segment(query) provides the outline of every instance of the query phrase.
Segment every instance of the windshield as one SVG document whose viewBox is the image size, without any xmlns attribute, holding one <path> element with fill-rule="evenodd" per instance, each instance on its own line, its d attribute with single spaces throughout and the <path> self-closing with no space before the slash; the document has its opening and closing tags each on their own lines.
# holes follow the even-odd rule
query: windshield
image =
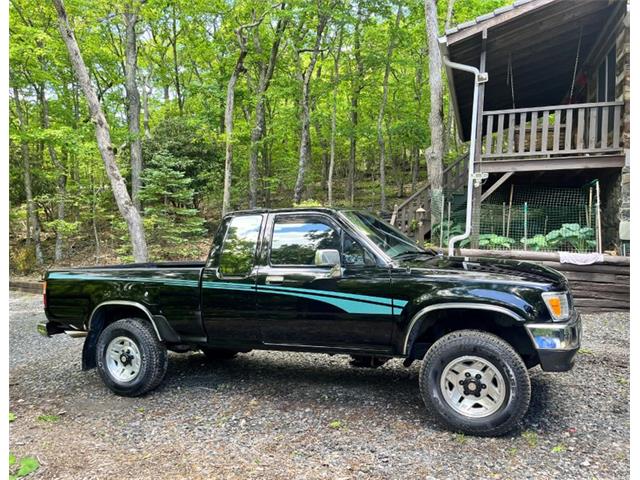
<svg viewBox="0 0 640 480">
<path fill-rule="evenodd" d="M 419 247 L 416 243 L 386 222 L 366 213 L 355 211 L 342 211 L 342 213 L 353 225 L 361 234 L 367 237 L 372 241 L 391 258 L 399 256 L 406 253 L 424 253 L 424 250 Z"/>
</svg>

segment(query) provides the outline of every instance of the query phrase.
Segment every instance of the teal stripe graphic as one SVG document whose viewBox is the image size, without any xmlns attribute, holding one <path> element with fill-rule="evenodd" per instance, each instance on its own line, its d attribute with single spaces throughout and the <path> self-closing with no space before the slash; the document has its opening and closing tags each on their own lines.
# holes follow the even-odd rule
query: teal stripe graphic
<svg viewBox="0 0 640 480">
<path fill-rule="evenodd" d="M 243 283 L 203 281 L 202 288 L 242 291 L 254 291 L 310 299 L 330 304 L 348 313 L 357 314 L 376 314 L 383 315 L 400 314 L 407 301 L 389 298 L 339 292 L 308 289 L 303 288 L 268 285 L 258 285 Z M 199 281 L 182 279 L 163 279 L 139 277 L 102 276 L 94 275 L 66 273 L 62 272 L 51 272 L 48 279 L 67 279 L 107 281 L 140 282 L 156 283 L 170 286 L 197 287 Z"/>
</svg>

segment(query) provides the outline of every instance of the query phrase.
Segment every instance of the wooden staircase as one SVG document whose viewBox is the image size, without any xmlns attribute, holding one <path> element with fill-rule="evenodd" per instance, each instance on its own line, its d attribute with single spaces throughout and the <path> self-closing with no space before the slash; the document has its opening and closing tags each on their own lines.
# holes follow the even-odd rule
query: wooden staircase
<svg viewBox="0 0 640 480">
<path fill-rule="evenodd" d="M 422 232 L 423 237 L 430 232 L 431 189 L 430 182 L 428 182 L 400 204 L 395 206 L 390 222 L 393 225 L 411 238 L 418 240 L 419 230 Z M 460 156 L 449 166 L 443 172 L 443 190 L 446 192 L 453 192 L 464 188 L 467 182 L 468 162 L 468 153 Z M 423 217 L 423 224 L 421 229 L 418 228 L 419 217 L 416 212 L 420 207 L 426 211 Z"/>
</svg>

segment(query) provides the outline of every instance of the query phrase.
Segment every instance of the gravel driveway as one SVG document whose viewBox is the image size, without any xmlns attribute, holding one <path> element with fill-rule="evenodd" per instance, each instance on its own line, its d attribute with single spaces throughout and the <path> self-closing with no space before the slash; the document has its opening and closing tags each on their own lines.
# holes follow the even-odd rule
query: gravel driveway
<svg viewBox="0 0 640 480">
<path fill-rule="evenodd" d="M 530 410 L 518 430 L 503 438 L 475 438 L 454 434 L 437 427 L 421 401 L 418 389 L 418 362 L 406 370 L 397 359 L 376 370 L 351 368 L 345 356 L 254 351 L 227 362 L 208 366 L 201 354 L 171 354 L 168 373 L 162 386 L 142 399 L 117 398 L 106 389 L 94 371 L 80 371 L 81 340 L 60 335 L 47 339 L 36 334 L 35 324 L 44 318 L 39 296 L 11 292 L 10 301 L 10 409 L 17 417 L 10 427 L 10 451 L 17 456 L 36 455 L 42 466 L 32 477 L 52 479 L 159 478 L 327 478 L 397 479 L 416 478 L 599 478 L 628 478 L 629 472 L 629 316 L 625 314 L 584 315 L 584 344 L 573 372 L 563 374 L 544 373 L 538 368 L 531 371 L 533 396 Z"/>
</svg>

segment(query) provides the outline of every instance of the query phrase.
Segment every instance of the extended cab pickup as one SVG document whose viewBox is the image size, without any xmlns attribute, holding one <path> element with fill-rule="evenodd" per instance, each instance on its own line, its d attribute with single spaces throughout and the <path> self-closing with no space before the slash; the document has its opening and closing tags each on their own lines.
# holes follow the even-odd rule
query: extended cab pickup
<svg viewBox="0 0 640 480">
<path fill-rule="evenodd" d="M 169 351 L 202 350 L 211 360 L 221 360 L 252 349 L 287 350 L 351 355 L 353 366 L 379 366 L 390 358 L 401 358 L 407 367 L 415 360 L 422 360 L 419 378 L 422 398 L 448 428 L 473 434 L 498 435 L 511 430 L 528 409 L 531 388 L 527 369 L 539 365 L 544 371 L 565 371 L 572 368 L 581 337 L 581 324 L 564 277 L 558 272 L 536 264 L 493 259 L 447 257 L 423 249 L 386 222 L 358 210 L 316 209 L 249 210 L 225 215 L 217 231 L 208 259 L 203 263 L 157 263 L 51 270 L 46 274 L 44 299 L 47 320 L 37 327 L 45 336 L 65 332 L 75 336 L 86 336 L 82 356 L 83 369 L 97 368 L 106 385 L 118 395 L 139 396 L 159 385 L 165 375 Z"/>
</svg>

